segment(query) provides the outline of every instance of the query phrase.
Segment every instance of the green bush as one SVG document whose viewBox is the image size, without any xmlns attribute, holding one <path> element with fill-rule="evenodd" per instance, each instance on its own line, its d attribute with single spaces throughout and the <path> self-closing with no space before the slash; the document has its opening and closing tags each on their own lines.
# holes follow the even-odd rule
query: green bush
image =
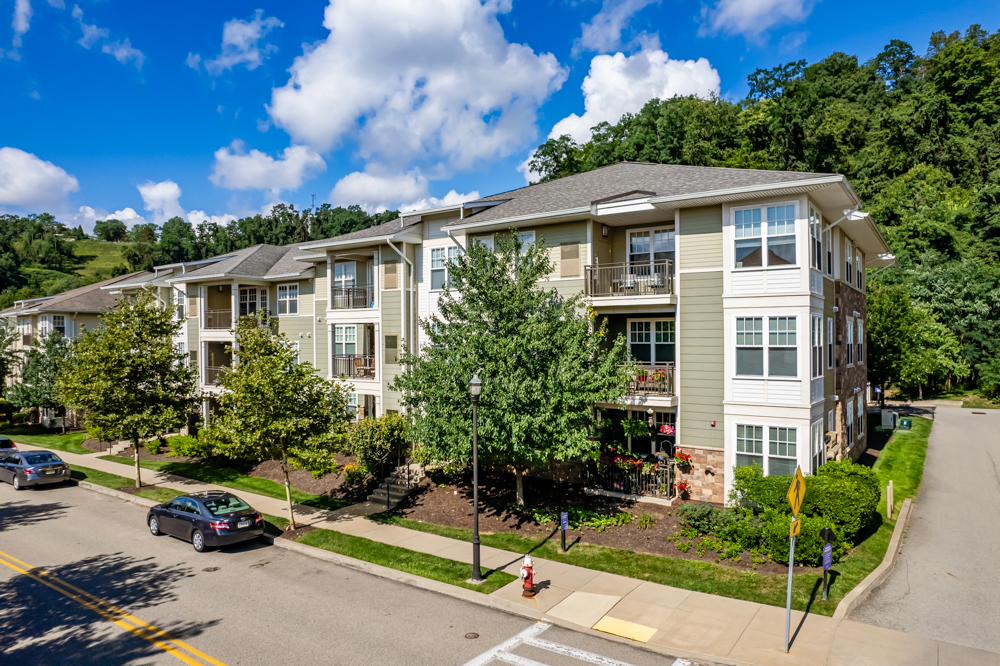
<svg viewBox="0 0 1000 666">
<path fill-rule="evenodd" d="M 104 434 L 103 429 L 97 426 L 87 423 L 86 428 L 88 438 L 93 439 L 99 441 L 107 441 Z"/>
<path fill-rule="evenodd" d="M 214 448 L 210 442 L 188 435 L 178 435 L 168 438 L 167 440 L 170 451 L 168 455 L 173 456 L 196 457 L 210 457 L 214 452 Z"/>
<path fill-rule="evenodd" d="M 409 438 L 409 425 L 405 416 L 398 414 L 384 414 L 377 418 L 366 418 L 352 425 L 347 435 L 347 450 L 357 457 L 360 465 L 368 469 L 375 469 L 402 452 Z"/>
<path fill-rule="evenodd" d="M 756 465 L 736 467 L 733 473 L 733 485 L 731 493 L 732 503 L 753 509 L 759 512 L 763 512 L 769 509 L 782 510 L 790 510 L 788 503 L 787 494 L 793 478 L 789 475 L 764 476 L 762 468 Z"/>
<path fill-rule="evenodd" d="M 344 467 L 344 484 L 348 486 L 353 486 L 361 482 L 370 474 L 365 466 L 356 464 L 350 463 Z"/>
<path fill-rule="evenodd" d="M 301 449 L 295 449 L 294 455 L 290 460 L 294 468 L 309 470 L 315 478 L 319 478 L 327 474 L 333 473 L 337 471 L 338 467 L 336 460 L 335 453 L 327 450 L 321 450 L 306 448 Z"/>
<path fill-rule="evenodd" d="M 813 517 L 800 514 L 799 518 L 802 522 L 799 534 L 796 538 L 795 558 L 796 564 L 807 566 L 819 566 L 822 562 L 822 550 L 824 542 L 820 534 L 824 527 L 833 527 L 829 520 L 821 516 Z M 773 561 L 788 564 L 790 548 L 790 533 L 791 515 L 771 510 L 764 514 L 763 542 Z M 836 562 L 844 551 L 842 543 L 834 542 L 834 558 Z"/>
<path fill-rule="evenodd" d="M 807 512 L 804 499 L 803 512 L 815 516 L 821 516 L 829 521 L 840 546 L 846 549 L 853 547 L 859 534 L 868 526 L 875 517 L 881 496 L 880 482 L 874 470 L 862 465 L 854 464 L 850 459 L 837 462 L 830 462 L 819 468 L 817 475 L 808 480 L 806 498 L 811 501 Z"/>
<path fill-rule="evenodd" d="M 151 455 L 158 455 L 162 444 L 162 439 L 159 438 L 150 440 L 144 443 L 143 446 L 147 452 Z"/>
<path fill-rule="evenodd" d="M 12 425 L 24 425 L 28 424 L 31 420 L 31 411 L 23 411 L 12 414 L 10 421 Z"/>
</svg>

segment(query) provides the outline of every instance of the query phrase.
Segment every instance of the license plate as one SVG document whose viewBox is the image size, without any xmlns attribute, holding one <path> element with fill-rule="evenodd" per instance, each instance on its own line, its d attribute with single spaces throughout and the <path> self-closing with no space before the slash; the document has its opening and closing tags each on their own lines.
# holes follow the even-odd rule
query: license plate
<svg viewBox="0 0 1000 666">
<path fill-rule="evenodd" d="M 247 527 L 251 524 L 249 520 L 240 520 L 238 524 L 238 528 L 242 528 Z"/>
<path fill-rule="evenodd" d="M 43 472 L 48 475 L 53 475 L 58 473 L 58 471 L 56 470 L 48 470 Z"/>
</svg>

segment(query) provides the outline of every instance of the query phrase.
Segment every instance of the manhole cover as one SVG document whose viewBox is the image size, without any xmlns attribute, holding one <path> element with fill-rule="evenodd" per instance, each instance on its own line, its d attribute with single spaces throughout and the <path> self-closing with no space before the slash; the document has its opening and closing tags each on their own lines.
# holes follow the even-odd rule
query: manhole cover
<svg viewBox="0 0 1000 666">
<path fill-rule="evenodd" d="M 219 567 L 209 567 L 202 570 L 205 572 L 214 572 L 219 570 Z"/>
<path fill-rule="evenodd" d="M 471 632 L 465 634 L 465 638 L 468 639 L 476 639 L 480 636 L 478 635 L 480 634 Z"/>
</svg>

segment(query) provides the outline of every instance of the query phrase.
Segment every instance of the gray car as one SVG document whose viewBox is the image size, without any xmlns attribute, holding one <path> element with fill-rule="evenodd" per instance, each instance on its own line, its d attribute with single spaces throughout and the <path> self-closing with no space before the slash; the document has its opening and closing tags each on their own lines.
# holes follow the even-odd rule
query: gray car
<svg viewBox="0 0 1000 666">
<path fill-rule="evenodd" d="M 70 479 L 70 469 L 68 464 L 63 461 L 54 453 L 47 451 L 28 451 L 5 456 L 0 461 L 0 481 L 12 483 L 16 491 L 26 487 L 64 482 Z"/>
</svg>

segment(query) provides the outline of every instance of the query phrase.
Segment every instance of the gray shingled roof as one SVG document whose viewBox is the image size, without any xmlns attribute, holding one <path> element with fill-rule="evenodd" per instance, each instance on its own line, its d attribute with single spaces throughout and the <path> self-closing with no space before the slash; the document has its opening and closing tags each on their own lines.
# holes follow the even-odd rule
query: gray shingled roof
<svg viewBox="0 0 1000 666">
<path fill-rule="evenodd" d="M 177 281 L 190 281 L 222 275 L 244 276 L 266 278 L 273 275 L 281 275 L 298 274 L 311 268 L 313 264 L 295 261 L 291 255 L 299 254 L 298 245 L 278 246 L 261 244 L 230 253 L 227 258 L 174 278 Z"/>
<path fill-rule="evenodd" d="M 13 306 L 0 312 L 0 317 L 28 311 L 87 312 L 96 312 L 115 305 L 117 297 L 113 292 L 101 289 L 103 287 L 126 281 L 132 281 L 147 276 L 151 278 L 154 273 L 145 271 L 139 271 L 64 292 L 46 300 L 29 303 L 24 306 Z"/>
<path fill-rule="evenodd" d="M 302 243 L 295 246 L 300 248 L 335 241 L 339 242 L 344 241 L 360 240 L 391 235 L 421 221 L 420 211 L 415 211 L 406 214 L 392 221 L 366 228 L 358 231 L 340 235 L 335 237 Z"/>
<path fill-rule="evenodd" d="M 817 178 L 827 177 L 831 174 L 673 165 L 633 162 L 623 162 L 590 171 L 489 196 L 466 204 L 470 206 L 484 202 L 505 201 L 472 215 L 466 214 L 461 223 L 488 221 L 586 207 L 595 201 L 637 190 L 654 192 L 656 196 L 676 196 L 758 185 L 766 185 L 797 182 Z"/>
</svg>

